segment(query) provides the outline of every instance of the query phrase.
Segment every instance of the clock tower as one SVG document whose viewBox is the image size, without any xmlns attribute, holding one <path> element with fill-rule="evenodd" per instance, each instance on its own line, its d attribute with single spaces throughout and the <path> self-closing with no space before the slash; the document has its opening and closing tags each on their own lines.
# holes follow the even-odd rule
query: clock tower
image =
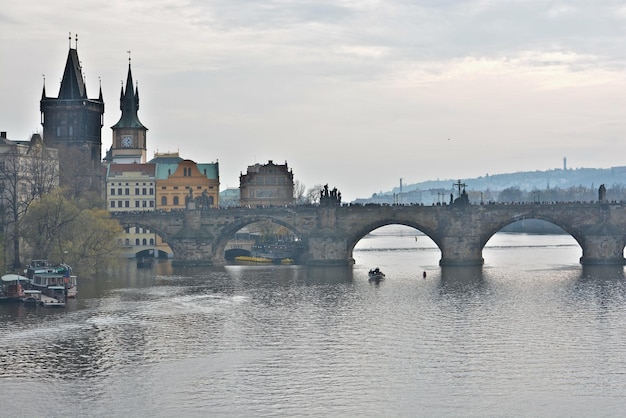
<svg viewBox="0 0 626 418">
<path fill-rule="evenodd" d="M 129 57 L 128 76 L 127 74 L 126 88 L 122 87 L 120 98 L 120 109 L 122 113 L 120 119 L 115 125 L 110 128 L 113 130 L 113 141 L 111 151 L 111 159 L 113 163 L 146 163 L 146 134 L 148 129 L 140 122 L 137 114 L 139 107 L 139 100 L 138 87 L 134 89 L 132 76 L 130 59 Z"/>
</svg>

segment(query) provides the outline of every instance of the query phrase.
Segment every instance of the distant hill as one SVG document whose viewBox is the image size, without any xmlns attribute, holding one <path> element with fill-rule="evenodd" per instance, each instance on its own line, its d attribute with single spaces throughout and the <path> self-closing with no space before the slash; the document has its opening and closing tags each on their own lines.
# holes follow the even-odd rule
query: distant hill
<svg viewBox="0 0 626 418">
<path fill-rule="evenodd" d="M 626 184 L 626 166 L 620 166 L 603 169 L 598 168 L 556 169 L 545 171 L 539 171 L 519 172 L 503 174 L 487 175 L 476 178 L 462 179 L 459 180 L 466 185 L 466 191 L 489 192 L 495 194 L 507 188 L 516 187 L 523 191 L 530 191 L 556 188 L 565 189 L 572 187 L 581 186 L 592 189 L 596 189 L 603 183 L 607 187 Z M 401 191 L 399 186 L 387 192 L 373 194 L 370 198 L 362 198 L 354 200 L 353 203 L 389 203 L 416 203 L 431 204 L 438 201 L 447 201 L 450 193 L 456 194 L 456 188 L 452 185 L 460 179 L 458 179 L 433 180 L 403 185 Z"/>
</svg>

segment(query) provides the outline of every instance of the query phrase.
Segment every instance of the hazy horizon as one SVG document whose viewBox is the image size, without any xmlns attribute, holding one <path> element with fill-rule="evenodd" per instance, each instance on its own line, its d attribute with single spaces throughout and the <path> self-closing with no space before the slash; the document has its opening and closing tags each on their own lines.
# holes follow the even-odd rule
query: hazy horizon
<svg viewBox="0 0 626 418">
<path fill-rule="evenodd" d="M 27 0 L 5 4 L 0 13 L 3 64 L 0 80 L 0 129 L 11 139 L 26 139 L 41 130 L 39 108 L 44 76 L 48 96 L 57 96 L 69 46 L 68 35 L 78 36 L 78 51 L 90 99 L 97 96 L 101 84 L 105 103 L 102 154 L 111 146 L 111 127 L 119 118 L 120 82 L 126 78 L 130 50 L 134 80 L 138 82 L 140 101 L 139 118 L 148 129 L 148 159 L 158 152 L 174 151 L 199 163 L 220 161 L 220 190 L 238 186 L 239 174 L 255 163 L 288 163 L 296 178 L 308 188 L 320 183 L 339 188 L 346 201 L 395 187 L 401 177 L 409 184 L 433 178 L 469 178 L 491 173 L 554 169 L 561 166 L 565 156 L 570 167 L 620 167 L 625 154 L 626 72 L 626 6 L 607 0 L 590 3 L 581 1 L 425 1 L 414 4 L 400 0 L 357 2 L 350 0 L 283 1 L 279 0 L 150 1 L 120 2 L 52 0 L 44 3 Z"/>
</svg>

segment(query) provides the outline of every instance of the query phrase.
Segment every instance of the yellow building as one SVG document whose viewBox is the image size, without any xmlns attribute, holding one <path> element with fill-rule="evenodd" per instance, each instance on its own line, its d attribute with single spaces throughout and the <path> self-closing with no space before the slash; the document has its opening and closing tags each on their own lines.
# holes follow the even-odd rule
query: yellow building
<svg viewBox="0 0 626 418">
<path fill-rule="evenodd" d="M 188 201 L 192 200 L 198 210 L 219 207 L 219 163 L 205 163 L 199 164 L 191 160 L 182 159 L 177 151 L 176 153 L 156 153 L 154 158 L 150 162 L 156 164 L 156 209 L 168 211 L 184 209 Z"/>
</svg>

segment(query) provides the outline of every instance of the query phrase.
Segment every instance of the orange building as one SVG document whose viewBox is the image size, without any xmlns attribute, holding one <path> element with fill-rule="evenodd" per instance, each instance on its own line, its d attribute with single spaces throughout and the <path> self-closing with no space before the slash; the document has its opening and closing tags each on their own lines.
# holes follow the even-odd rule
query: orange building
<svg viewBox="0 0 626 418">
<path fill-rule="evenodd" d="M 188 201 L 192 200 L 197 209 L 202 209 L 218 207 L 219 203 L 219 163 L 205 163 L 199 164 L 191 160 L 182 159 L 177 153 L 156 153 L 150 163 L 156 163 L 156 204 L 157 210 L 171 211 L 185 208 Z"/>
</svg>

